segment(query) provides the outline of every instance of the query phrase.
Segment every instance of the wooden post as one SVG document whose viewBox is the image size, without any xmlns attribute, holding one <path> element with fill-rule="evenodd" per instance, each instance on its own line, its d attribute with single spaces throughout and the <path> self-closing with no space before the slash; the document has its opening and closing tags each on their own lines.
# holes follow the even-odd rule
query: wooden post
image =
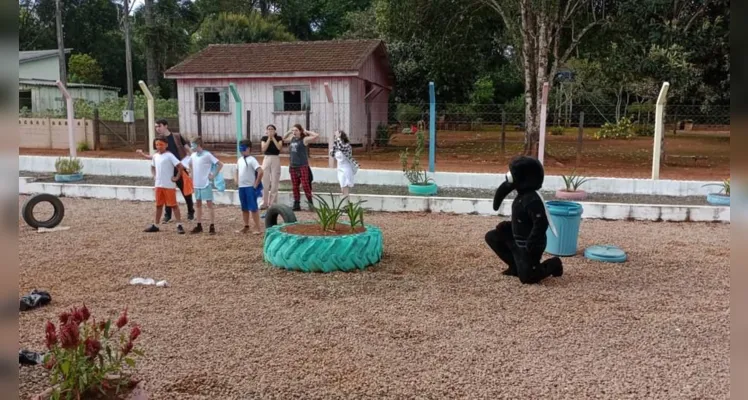
<svg viewBox="0 0 748 400">
<path fill-rule="evenodd" d="M 579 166 L 581 159 L 583 141 L 584 119 L 584 112 L 582 111 L 579 115 L 579 124 L 577 141 L 576 158 L 576 167 L 580 167 Z"/>
<path fill-rule="evenodd" d="M 101 150 L 100 135 L 100 124 L 99 113 L 98 108 L 95 108 L 94 111 L 93 132 L 94 146 L 94 150 L 99 151 L 97 150 Z"/>
<path fill-rule="evenodd" d="M 251 110 L 247 110 L 246 113 L 246 122 L 247 120 L 246 127 L 246 139 L 251 139 Z"/>
<path fill-rule="evenodd" d="M 505 155 L 505 151 L 506 131 L 506 111 L 502 109 L 501 118 L 501 140 L 500 147 L 502 155 L 502 156 Z"/>
<path fill-rule="evenodd" d="M 200 104 L 198 104 L 197 111 L 197 129 L 198 137 L 202 137 L 202 115 Z"/>
<path fill-rule="evenodd" d="M 372 136 L 371 127 L 371 116 L 370 103 L 366 101 L 365 105 L 366 119 L 367 128 L 366 139 L 366 150 L 369 155 L 371 159 Z"/>
</svg>

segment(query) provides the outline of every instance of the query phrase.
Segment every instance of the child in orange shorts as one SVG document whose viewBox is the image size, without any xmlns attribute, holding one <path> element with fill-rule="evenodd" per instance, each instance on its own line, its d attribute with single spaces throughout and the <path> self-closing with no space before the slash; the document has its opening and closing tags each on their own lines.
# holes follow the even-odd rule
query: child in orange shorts
<svg viewBox="0 0 748 400">
<path fill-rule="evenodd" d="M 183 172 L 184 168 L 181 162 L 171 153 L 167 151 L 168 144 L 164 138 L 159 137 L 156 140 L 157 153 L 153 155 L 152 162 L 151 171 L 155 181 L 155 194 L 156 204 L 155 223 L 145 230 L 145 232 L 159 232 L 157 225 L 160 220 L 164 206 L 172 207 L 177 223 L 177 234 L 184 234 L 185 232 L 181 224 L 181 214 L 176 199 L 176 191 L 177 187 L 176 182 Z M 175 167 L 179 170 L 176 177 L 173 173 Z"/>
</svg>

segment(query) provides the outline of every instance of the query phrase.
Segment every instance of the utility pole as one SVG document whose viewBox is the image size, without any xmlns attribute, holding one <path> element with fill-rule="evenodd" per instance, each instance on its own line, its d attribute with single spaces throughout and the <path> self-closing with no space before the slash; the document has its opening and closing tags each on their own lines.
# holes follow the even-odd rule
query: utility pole
<svg viewBox="0 0 748 400">
<path fill-rule="evenodd" d="M 131 44 L 130 37 L 129 14 L 130 16 L 130 4 L 128 0 L 124 0 L 124 19 L 123 19 L 125 39 L 126 61 L 127 88 L 128 98 L 127 109 L 129 116 L 124 119 L 128 127 L 129 140 L 133 143 L 135 142 L 134 119 L 133 89 L 132 66 Z"/>
<path fill-rule="evenodd" d="M 67 84 L 66 60 L 63 36 L 62 11 L 61 0 L 56 0 L 56 19 L 57 37 L 59 57 L 59 64 L 60 80 L 66 88 Z"/>
</svg>

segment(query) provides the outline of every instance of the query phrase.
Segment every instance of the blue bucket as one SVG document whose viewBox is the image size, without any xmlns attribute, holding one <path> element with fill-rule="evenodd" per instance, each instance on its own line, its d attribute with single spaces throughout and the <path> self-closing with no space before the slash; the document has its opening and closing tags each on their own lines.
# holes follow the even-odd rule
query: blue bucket
<svg viewBox="0 0 748 400">
<path fill-rule="evenodd" d="M 547 201 L 546 206 L 559 236 L 554 235 L 553 231 L 549 227 L 546 233 L 547 239 L 547 243 L 545 251 L 550 254 L 558 256 L 572 256 L 576 254 L 577 250 L 579 230 L 583 211 L 582 205 L 576 202 L 564 201 Z"/>
</svg>

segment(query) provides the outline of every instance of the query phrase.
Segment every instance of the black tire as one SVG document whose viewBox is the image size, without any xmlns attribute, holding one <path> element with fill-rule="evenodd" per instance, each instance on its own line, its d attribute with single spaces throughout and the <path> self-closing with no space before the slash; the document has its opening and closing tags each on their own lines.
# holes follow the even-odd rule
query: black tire
<svg viewBox="0 0 748 400">
<path fill-rule="evenodd" d="M 24 204 L 22 208 L 22 213 L 24 221 L 30 226 L 35 229 L 42 228 L 53 228 L 61 223 L 64 217 L 64 206 L 61 200 L 57 196 L 45 193 L 41 193 L 30 197 Z M 53 206 L 54 212 L 51 218 L 45 221 L 40 221 L 36 219 L 33 213 L 35 206 L 43 202 L 48 202 Z"/>
<path fill-rule="evenodd" d="M 278 224 L 278 216 L 281 216 L 284 222 L 284 223 L 288 223 L 297 222 L 295 214 L 291 207 L 283 204 L 275 204 L 268 208 L 266 212 L 265 219 L 265 229 L 269 228 Z"/>
</svg>

